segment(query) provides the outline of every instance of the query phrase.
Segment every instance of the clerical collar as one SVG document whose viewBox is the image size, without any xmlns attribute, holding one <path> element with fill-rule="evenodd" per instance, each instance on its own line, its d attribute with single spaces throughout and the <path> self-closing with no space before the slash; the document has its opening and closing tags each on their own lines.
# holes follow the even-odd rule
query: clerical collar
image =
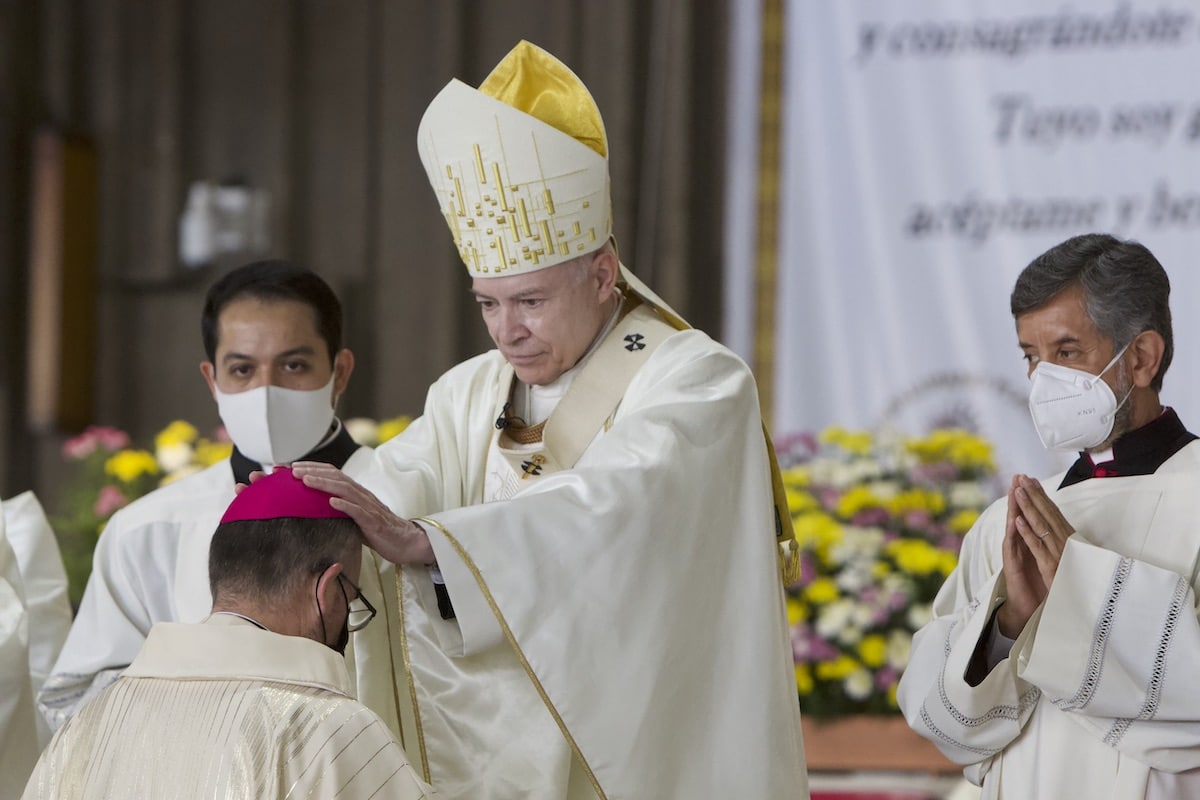
<svg viewBox="0 0 1200 800">
<path fill-rule="evenodd" d="M 577 375 L 615 326 L 626 305 L 623 295 L 617 293 L 618 302 L 610 317 L 589 348 L 576 364 L 552 382 L 544 385 L 534 386 L 526 384 L 515 378 L 512 393 L 512 416 L 526 421 L 528 425 L 535 425 L 546 420 L 556 407 Z"/>
<path fill-rule="evenodd" d="M 341 468 L 359 447 L 339 420 L 335 418 L 335 430 L 321 443 L 314 449 L 298 460 L 313 461 L 328 463 Z M 235 482 L 245 484 L 250 482 L 250 472 L 263 470 L 263 466 L 243 455 L 235 446 L 230 457 L 230 462 Z"/>
<path fill-rule="evenodd" d="M 1166 408 L 1160 416 L 1143 426 L 1120 436 L 1114 443 L 1111 453 L 1111 460 L 1095 460 L 1086 453 L 1081 453 L 1064 477 L 1060 489 L 1091 478 L 1145 475 L 1152 474 L 1167 460 L 1198 436 L 1186 430 L 1174 409 Z"/>
</svg>

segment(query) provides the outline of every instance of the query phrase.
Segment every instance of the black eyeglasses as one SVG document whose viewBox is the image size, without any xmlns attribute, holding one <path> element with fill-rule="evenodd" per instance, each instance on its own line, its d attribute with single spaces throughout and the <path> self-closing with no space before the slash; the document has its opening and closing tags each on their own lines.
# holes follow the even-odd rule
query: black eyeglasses
<svg viewBox="0 0 1200 800">
<path fill-rule="evenodd" d="M 337 576 L 343 595 L 347 602 L 348 612 L 347 628 L 349 632 L 356 632 L 367 626 L 377 613 L 376 609 L 363 595 L 359 587 L 339 573 Z M 345 584 L 349 584 L 355 593 L 352 600 L 346 593 Z"/>
</svg>

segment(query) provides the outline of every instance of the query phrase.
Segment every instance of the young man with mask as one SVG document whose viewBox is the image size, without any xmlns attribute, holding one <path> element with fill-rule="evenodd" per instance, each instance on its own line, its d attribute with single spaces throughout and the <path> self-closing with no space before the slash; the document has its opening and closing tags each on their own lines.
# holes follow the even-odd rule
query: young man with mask
<svg viewBox="0 0 1200 800">
<path fill-rule="evenodd" d="M 336 295 L 317 274 L 274 259 L 245 265 L 223 276 L 208 291 L 200 325 L 207 358 L 199 366 L 235 446 L 231 457 L 138 499 L 112 516 L 97 544 L 92 572 L 77 616 L 54 669 L 38 696 L 40 709 L 54 730 L 129 665 L 154 622 L 166 621 L 194 622 L 204 618 L 211 604 L 206 569 L 209 541 L 222 511 L 234 496 L 236 483 L 248 484 L 250 472 L 302 458 L 334 464 L 356 475 L 371 461 L 371 449 L 357 446 L 333 412 L 338 398 L 345 390 L 354 366 L 353 354 L 342 346 L 342 311 Z"/>
<path fill-rule="evenodd" d="M 934 601 L 934 619 L 915 636 L 909 664 L 899 686 L 899 702 L 911 726 L 961 765 L 987 798 L 1156 798 L 1200 797 L 1200 695 L 1194 688 L 1195 665 L 1200 662 L 1200 627 L 1195 613 L 1200 542 L 1200 442 L 1158 397 L 1173 354 L 1168 277 L 1146 247 L 1098 233 L 1068 239 L 1035 259 L 1018 277 L 1010 303 L 1031 379 L 1030 410 L 1041 440 L 1049 448 L 1080 453 L 1068 471 L 1041 482 L 1024 475 L 1014 476 L 1008 494 L 988 509 L 964 539 L 960 563 Z"/>
<path fill-rule="evenodd" d="M 383 721 L 353 698 L 343 653 L 349 640 L 375 617 L 374 607 L 358 587 L 363 549 L 358 525 L 329 505 L 330 495 L 308 488 L 282 466 L 235 496 L 212 537 L 208 564 L 213 600 L 211 614 L 203 623 L 157 623 L 125 673 L 62 727 L 44 752 L 23 796 L 31 800 L 87 800 L 118 797 L 177 798 L 245 797 L 262 798 L 389 798 L 411 800 L 435 796 L 409 765 L 407 754 Z"/>
</svg>

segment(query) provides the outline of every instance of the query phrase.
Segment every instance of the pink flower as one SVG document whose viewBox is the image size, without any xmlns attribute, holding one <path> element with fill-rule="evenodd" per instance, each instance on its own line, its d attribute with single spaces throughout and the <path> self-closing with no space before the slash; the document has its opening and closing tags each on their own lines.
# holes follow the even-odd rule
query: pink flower
<svg viewBox="0 0 1200 800">
<path fill-rule="evenodd" d="M 94 513 L 100 517 L 106 518 L 117 510 L 128 504 L 129 500 L 117 487 L 110 484 L 103 487 L 100 491 L 93 508 Z"/>
<path fill-rule="evenodd" d="M 84 460 L 96 449 L 97 443 L 96 437 L 92 433 L 90 428 L 80 435 L 67 439 L 62 446 L 62 457 L 67 460 Z"/>
<path fill-rule="evenodd" d="M 62 456 L 68 460 L 84 460 L 100 447 L 109 452 L 116 452 L 129 446 L 130 438 L 127 433 L 111 426 L 90 426 L 80 434 L 67 440 L 62 447 Z"/>
<path fill-rule="evenodd" d="M 130 444 L 130 437 L 126 432 L 110 426 L 93 426 L 92 429 L 100 445 L 110 452 L 116 452 L 129 446 Z"/>
</svg>

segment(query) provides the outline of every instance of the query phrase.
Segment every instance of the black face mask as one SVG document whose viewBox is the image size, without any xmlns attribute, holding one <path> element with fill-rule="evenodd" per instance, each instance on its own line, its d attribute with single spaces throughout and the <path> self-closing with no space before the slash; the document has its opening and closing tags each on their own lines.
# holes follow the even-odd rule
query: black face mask
<svg viewBox="0 0 1200 800">
<path fill-rule="evenodd" d="M 346 648 L 348 645 L 350 634 L 348 626 L 348 614 L 343 624 L 342 629 L 335 643 L 327 645 L 332 649 L 344 656 Z"/>
<path fill-rule="evenodd" d="M 345 600 L 346 613 L 341 630 L 335 642 L 331 644 L 327 639 L 327 631 L 324 616 L 321 612 L 321 608 L 319 598 L 317 598 L 317 607 L 322 630 L 322 642 L 339 654 L 344 656 L 345 650 L 348 645 L 350 634 L 349 627 L 349 602 L 339 580 L 339 586 Z"/>
</svg>

